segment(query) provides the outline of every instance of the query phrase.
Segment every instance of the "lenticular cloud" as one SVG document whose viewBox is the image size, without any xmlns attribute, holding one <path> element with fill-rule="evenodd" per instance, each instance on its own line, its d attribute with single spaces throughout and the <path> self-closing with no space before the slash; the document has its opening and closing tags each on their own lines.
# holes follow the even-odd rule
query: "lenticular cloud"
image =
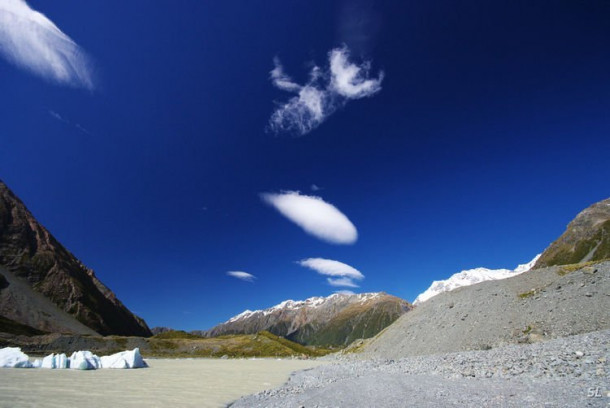
<svg viewBox="0 0 610 408">
<path fill-rule="evenodd" d="M 306 232 L 322 240 L 335 244 L 351 244 L 355 243 L 358 237 L 356 228 L 348 218 L 334 206 L 326 202 L 321 197 L 302 195 L 298 192 L 285 192 L 280 194 L 268 193 L 261 194 L 261 198 L 267 203 L 275 208 L 284 216 L 299 226 Z"/>
<path fill-rule="evenodd" d="M 270 78 L 272 82 L 278 89 L 297 94 L 286 102 L 278 105 L 270 118 L 269 127 L 275 133 L 291 133 L 301 136 L 310 132 L 326 120 L 331 114 L 351 100 L 372 96 L 381 90 L 381 83 L 383 79 L 383 72 L 379 73 L 377 78 L 369 78 L 370 62 L 365 62 L 359 65 L 349 62 L 349 50 L 346 46 L 329 51 L 328 55 L 329 61 L 329 68 L 324 70 L 316 66 L 310 71 L 309 81 L 302 86 L 295 82 L 286 74 L 278 57 L 274 59 L 274 68 L 270 73 Z"/>
<path fill-rule="evenodd" d="M 256 277 L 253 275 L 249 273 L 241 271 L 228 271 L 226 275 L 231 276 L 241 280 L 249 282 L 253 282 Z"/>
<path fill-rule="evenodd" d="M 90 65 L 88 60 L 77 44 L 44 15 L 34 10 L 23 0 L 1 0 L 0 5 L 0 52 L 8 61 L 37 75 L 49 80 L 63 84 L 93 89 L 93 82 L 90 71 Z"/>
<path fill-rule="evenodd" d="M 331 286 L 340 287 L 350 287 L 355 288 L 359 286 L 353 280 L 360 280 L 364 279 L 364 275 L 359 271 L 351 266 L 335 260 L 320 258 L 310 258 L 299 261 L 298 264 L 311 269 L 322 275 L 328 276 L 327 281 Z"/>
</svg>

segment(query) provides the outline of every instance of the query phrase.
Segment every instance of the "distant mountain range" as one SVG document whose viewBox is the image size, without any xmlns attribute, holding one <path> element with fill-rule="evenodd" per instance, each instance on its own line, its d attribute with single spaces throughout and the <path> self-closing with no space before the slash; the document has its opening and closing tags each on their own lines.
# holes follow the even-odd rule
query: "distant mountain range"
<svg viewBox="0 0 610 408">
<path fill-rule="evenodd" d="M 152 334 L 145 322 L 130 312 L 107 286 L 97 278 L 92 270 L 87 268 L 55 239 L 34 217 L 26 207 L 1 180 L 0 182 L 0 318 L 0 331 L 10 331 L 16 328 L 22 331 L 29 327 L 37 331 L 89 334 L 137 336 L 148 336 Z"/>
<path fill-rule="evenodd" d="M 288 300 L 268 309 L 251 311 L 247 310 L 207 331 L 192 332 L 196 334 L 209 337 L 231 334 L 251 334 L 265 330 L 301 344 L 308 345 L 340 346 L 349 344 L 356 339 L 372 337 L 388 326 L 412 307 L 408 302 L 394 296 L 379 291 L 379 293 L 349 294 L 336 294 L 326 297 L 314 297 L 301 301 Z"/>
<path fill-rule="evenodd" d="M 151 336 L 151 331 L 143 320 L 131 313 L 101 281 L 43 227 L 4 183 L 0 180 L 0 332 L 31 335 L 47 332 L 93 335 Z M 300 301 L 288 300 L 264 310 L 247 310 L 207 331 L 196 331 L 191 333 L 205 337 L 214 337 L 226 335 L 250 335 L 266 331 L 305 346 L 345 346 L 357 339 L 365 339 L 375 336 L 408 312 L 401 321 L 411 321 L 421 314 L 428 315 L 432 309 L 422 303 L 440 294 L 486 281 L 496 281 L 521 275 L 515 282 L 535 280 L 535 270 L 549 266 L 598 261 L 610 258 L 610 198 L 590 206 L 579 214 L 568 226 L 565 232 L 540 255 L 513 270 L 478 268 L 462 271 L 445 280 L 435 282 L 415 299 L 417 310 L 409 312 L 414 307 L 404 300 L 383 292 L 356 294 L 336 294 L 326 297 L 314 297 Z M 541 278 L 552 282 L 556 273 L 559 277 L 575 268 L 556 270 L 556 272 L 540 269 Z M 538 289 L 528 292 L 517 292 L 517 300 L 530 299 L 537 300 Z M 155 333 L 169 332 L 169 328 L 155 328 Z M 469 315 L 465 313 L 460 318 L 463 322 Z M 502 289 L 504 283 L 492 283 Z M 460 296 L 460 290 L 450 296 Z M 441 302 L 437 297 L 432 303 Z M 453 310 L 453 303 L 448 308 Z"/>
<path fill-rule="evenodd" d="M 462 271 L 455 274 L 446 280 L 434 281 L 428 289 L 417 296 L 413 304 L 417 305 L 441 293 L 453 290 L 461 287 L 468 286 L 482 282 L 492 280 L 497 280 L 509 278 L 528 271 L 535 265 L 541 255 L 539 253 L 534 259 L 527 263 L 519 265 L 514 270 L 502 269 L 498 269 L 494 270 L 485 268 L 476 268 Z"/>
</svg>

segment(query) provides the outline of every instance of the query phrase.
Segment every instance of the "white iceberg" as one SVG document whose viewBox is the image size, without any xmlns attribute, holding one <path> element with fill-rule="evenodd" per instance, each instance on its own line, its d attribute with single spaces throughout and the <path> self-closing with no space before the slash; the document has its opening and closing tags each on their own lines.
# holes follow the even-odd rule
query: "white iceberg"
<svg viewBox="0 0 610 408">
<path fill-rule="evenodd" d="M 50 369 L 64 369 L 69 367 L 69 361 L 66 355 L 62 353 L 63 354 L 52 354 L 45 357 L 41 361 L 37 360 L 33 363 L 34 367 L 38 367 Z"/>
<path fill-rule="evenodd" d="M 128 351 L 124 351 L 108 356 L 99 357 L 90 351 L 78 351 L 73 353 L 69 358 L 64 354 L 51 354 L 45 357 L 41 360 L 37 358 L 32 364 L 29 360 L 29 357 L 18 348 L 7 348 L 0 349 L 0 367 L 9 368 L 31 368 L 64 369 L 93 370 L 102 368 L 121 369 L 144 368 L 149 367 L 143 359 L 138 348 Z"/>
<path fill-rule="evenodd" d="M 143 359 L 140 353 L 139 348 L 132 349 L 134 350 L 121 352 L 108 356 L 101 356 L 101 362 L 102 368 L 120 369 L 131 368 L 143 368 L 148 367 L 146 363 Z"/>
<path fill-rule="evenodd" d="M 8 347 L 0 349 L 0 367 L 5 368 L 30 368 L 34 366 L 29 362 L 29 358 L 26 354 L 22 352 L 20 348 L 16 347 Z"/>
<path fill-rule="evenodd" d="M 89 351 L 77 351 L 72 354 L 69 360 L 69 366 L 71 369 L 88 370 L 102 368 L 101 361 L 98 356 L 93 354 Z"/>
</svg>

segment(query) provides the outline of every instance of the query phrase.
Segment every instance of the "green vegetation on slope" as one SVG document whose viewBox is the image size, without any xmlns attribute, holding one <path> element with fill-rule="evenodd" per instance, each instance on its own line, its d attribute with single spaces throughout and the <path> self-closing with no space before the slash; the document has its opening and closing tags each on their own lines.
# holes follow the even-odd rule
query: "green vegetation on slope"
<svg viewBox="0 0 610 408">
<path fill-rule="evenodd" d="M 0 347 L 9 346 L 20 346 L 24 352 L 42 355 L 46 355 L 50 353 L 64 353 L 69 354 L 78 350 L 89 350 L 98 355 L 107 355 L 138 347 L 144 357 L 184 358 L 191 357 L 221 358 L 219 357 L 236 358 L 264 357 L 305 358 L 322 356 L 333 351 L 324 348 L 304 346 L 264 331 L 256 334 L 244 335 L 228 335 L 211 338 L 205 338 L 178 332 L 171 334 L 166 338 L 153 337 L 149 338 L 139 337 L 109 336 L 104 337 L 98 336 L 59 334 L 51 334 L 40 336 L 25 337 L 0 338 Z"/>
<path fill-rule="evenodd" d="M 228 335 L 210 338 L 204 338 L 186 333 L 187 337 L 179 332 L 172 333 L 165 338 L 163 333 L 147 340 L 150 350 L 141 350 L 144 355 L 163 357 L 229 357 L 233 358 L 256 357 L 315 357 L 327 354 L 332 350 L 313 347 L 307 347 L 265 331 L 255 334 L 247 335 Z"/>
<path fill-rule="evenodd" d="M 595 227 L 595 231 L 590 237 L 582 238 L 575 243 L 561 242 L 561 238 L 548 249 L 541 257 L 537 263 L 536 267 L 560 265 L 577 264 L 583 262 L 591 252 L 592 254 L 588 261 L 597 261 L 610 258 L 610 219 Z"/>
<path fill-rule="evenodd" d="M 201 339 L 202 337 L 180 330 L 168 330 L 170 331 L 163 332 L 156 335 L 151 338 L 155 339 Z"/>
<path fill-rule="evenodd" d="M 324 326 L 317 329 L 307 325 L 303 327 L 288 339 L 301 343 L 307 341 L 307 344 L 312 345 L 330 347 L 336 346 L 343 347 L 358 339 L 366 339 L 374 336 L 386 327 L 393 323 L 402 313 L 400 304 L 392 302 L 381 302 L 371 307 L 365 304 L 355 305 L 348 307 L 339 313 Z"/>
</svg>

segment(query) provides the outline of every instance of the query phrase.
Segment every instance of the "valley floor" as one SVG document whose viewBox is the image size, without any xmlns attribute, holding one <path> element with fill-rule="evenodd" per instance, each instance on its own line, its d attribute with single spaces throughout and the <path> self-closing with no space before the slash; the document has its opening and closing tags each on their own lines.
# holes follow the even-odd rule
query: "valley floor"
<svg viewBox="0 0 610 408">
<path fill-rule="evenodd" d="M 278 386 L 288 378 L 291 372 L 317 366 L 325 363 L 310 360 L 274 359 L 146 359 L 150 367 L 145 369 L 80 371 L 75 370 L 23 369 L 0 369 L 0 407 L 173 407 L 223 407 L 241 396 Z"/>
<path fill-rule="evenodd" d="M 293 374 L 287 383 L 279 388 L 242 398 L 233 404 L 231 408 L 250 407 L 435 407 L 605 407 L 610 406 L 610 329 L 533 344 L 507 346 L 485 351 L 472 351 L 403 358 L 398 360 L 361 360 L 343 357 L 336 363 Z"/>
</svg>

